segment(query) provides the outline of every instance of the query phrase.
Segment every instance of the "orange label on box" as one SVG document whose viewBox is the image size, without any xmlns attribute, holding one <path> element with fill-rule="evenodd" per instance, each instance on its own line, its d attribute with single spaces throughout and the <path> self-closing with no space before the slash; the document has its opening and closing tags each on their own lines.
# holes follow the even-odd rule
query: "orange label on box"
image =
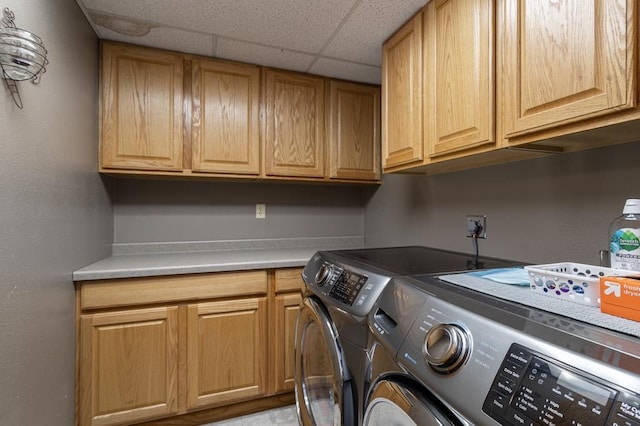
<svg viewBox="0 0 640 426">
<path fill-rule="evenodd" d="M 600 294 L 601 302 L 600 306 L 602 312 L 629 319 L 640 321 L 640 277 L 605 276 L 600 278 Z"/>
</svg>

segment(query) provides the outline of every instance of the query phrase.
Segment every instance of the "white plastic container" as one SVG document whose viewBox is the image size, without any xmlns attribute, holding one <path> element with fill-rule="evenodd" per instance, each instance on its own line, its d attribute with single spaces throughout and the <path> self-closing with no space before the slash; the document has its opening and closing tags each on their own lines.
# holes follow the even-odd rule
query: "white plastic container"
<svg viewBox="0 0 640 426">
<path fill-rule="evenodd" d="M 640 271 L 640 199 L 627 199 L 623 209 L 623 214 L 615 219 L 611 224 L 609 228 L 610 246 L 610 266 L 611 268 L 635 271 Z"/>
<path fill-rule="evenodd" d="M 629 271 L 576 263 L 564 262 L 551 264 L 526 266 L 523 268 L 528 272 L 531 290 L 540 294 L 585 305 L 600 307 L 600 293 L 599 288 L 600 276 L 627 275 Z"/>
</svg>

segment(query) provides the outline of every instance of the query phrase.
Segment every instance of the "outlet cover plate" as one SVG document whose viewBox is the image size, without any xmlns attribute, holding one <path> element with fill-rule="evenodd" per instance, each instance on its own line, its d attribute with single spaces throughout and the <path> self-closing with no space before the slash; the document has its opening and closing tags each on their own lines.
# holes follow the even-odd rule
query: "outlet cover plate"
<svg viewBox="0 0 640 426">
<path fill-rule="evenodd" d="M 466 220 L 466 236 L 471 239 L 472 233 L 469 229 L 473 229 L 476 222 L 480 223 L 482 227 L 482 231 L 480 233 L 477 238 L 481 238 L 486 239 L 487 234 L 486 233 L 486 215 L 467 215 Z"/>
<path fill-rule="evenodd" d="M 262 219 L 266 218 L 266 204 L 256 204 L 256 218 L 258 219 Z"/>
</svg>

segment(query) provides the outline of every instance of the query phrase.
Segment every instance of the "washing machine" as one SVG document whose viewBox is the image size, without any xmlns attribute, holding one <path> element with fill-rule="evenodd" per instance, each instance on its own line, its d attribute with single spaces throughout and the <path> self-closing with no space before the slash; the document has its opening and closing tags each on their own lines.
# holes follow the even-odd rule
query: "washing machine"
<svg viewBox="0 0 640 426">
<path fill-rule="evenodd" d="M 392 279 L 373 308 L 368 320 L 370 331 L 367 353 L 367 366 L 365 370 L 365 396 L 362 425 L 371 426 L 401 426 L 408 425 L 431 426 L 457 426 L 469 424 L 449 406 L 445 404 L 399 361 L 397 355 L 416 319 L 420 316 L 430 295 L 404 283 L 401 279 Z"/>
<path fill-rule="evenodd" d="M 440 280 L 437 276 L 428 274 L 392 279 L 369 314 L 370 336 L 363 424 L 430 425 L 623 426 L 640 426 L 640 338 L 494 297 Z"/>
<path fill-rule="evenodd" d="M 514 264 L 504 261 L 420 246 L 410 246 L 317 252 L 308 262 L 301 274 L 309 294 L 303 299 L 297 321 L 295 341 L 295 384 L 296 404 L 300 422 L 304 425 L 360 425 L 363 421 L 367 384 L 366 371 L 371 344 L 368 317 L 383 291 L 394 278 L 410 274 L 433 272 L 466 270 L 481 267 L 499 267 Z"/>
</svg>

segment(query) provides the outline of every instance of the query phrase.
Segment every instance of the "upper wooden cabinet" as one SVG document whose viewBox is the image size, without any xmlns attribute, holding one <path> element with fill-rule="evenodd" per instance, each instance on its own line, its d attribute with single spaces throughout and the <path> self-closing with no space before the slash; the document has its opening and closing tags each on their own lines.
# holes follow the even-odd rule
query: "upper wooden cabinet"
<svg viewBox="0 0 640 426">
<path fill-rule="evenodd" d="M 198 59 L 193 61 L 192 74 L 192 128 L 192 170 L 200 172 L 232 173 L 258 175 L 260 171 L 259 99 L 260 87 L 260 72 L 258 67 L 249 65 L 236 64 L 213 60 Z"/>
<path fill-rule="evenodd" d="M 325 129 L 324 115 L 325 109 L 324 80 L 321 78 L 268 69 L 265 73 L 265 151 L 266 175 L 285 176 L 324 177 Z"/>
<path fill-rule="evenodd" d="M 328 121 L 329 145 L 329 177 L 334 178 L 370 180 L 380 180 L 380 89 L 377 87 L 332 80 L 329 84 Z"/>
<path fill-rule="evenodd" d="M 423 59 L 424 79 L 424 137 L 429 157 L 435 157 L 489 144 L 495 145 L 495 119 L 494 34 L 494 8 L 492 0 L 434 0 L 427 4 L 424 14 L 424 55 Z"/>
<path fill-rule="evenodd" d="M 507 138 L 579 120 L 583 120 L 633 107 L 635 103 L 636 65 L 634 61 L 636 41 L 634 7 L 634 2 L 630 0 L 580 0 L 523 2 L 516 0 L 505 0 L 503 12 L 503 41 L 504 74 L 502 78 L 504 97 L 504 133 Z"/>
<path fill-rule="evenodd" d="M 383 168 L 387 169 L 406 164 L 423 161 L 424 155 L 422 129 L 423 118 L 422 97 L 422 11 L 409 21 L 399 30 L 383 45 L 382 78 L 382 141 L 383 151 L 382 156 Z"/>
<path fill-rule="evenodd" d="M 183 59 L 181 55 L 125 45 L 104 43 L 103 48 L 102 66 L 101 145 L 101 167 L 139 170 L 182 171 L 183 129 Z"/>
<path fill-rule="evenodd" d="M 437 173 L 465 169 L 637 140 L 637 133 L 640 129 L 640 99 L 637 0 L 550 1 L 488 0 L 433 0 L 417 15 L 406 23 L 383 47 L 382 125 L 384 170 L 388 172 Z M 413 143 L 416 133 L 404 118 L 411 118 L 413 123 L 417 108 L 410 98 L 416 91 L 415 73 L 410 72 L 410 34 L 416 34 L 415 22 L 422 15 L 424 22 L 421 70 L 423 81 L 424 147 L 427 157 L 419 158 L 420 147 Z"/>
<path fill-rule="evenodd" d="M 102 45 L 100 171 L 111 174 L 177 176 L 207 178 L 260 179 L 380 183 L 380 135 L 378 87 L 340 81 L 322 77 L 215 59 L 105 41 Z"/>
</svg>

